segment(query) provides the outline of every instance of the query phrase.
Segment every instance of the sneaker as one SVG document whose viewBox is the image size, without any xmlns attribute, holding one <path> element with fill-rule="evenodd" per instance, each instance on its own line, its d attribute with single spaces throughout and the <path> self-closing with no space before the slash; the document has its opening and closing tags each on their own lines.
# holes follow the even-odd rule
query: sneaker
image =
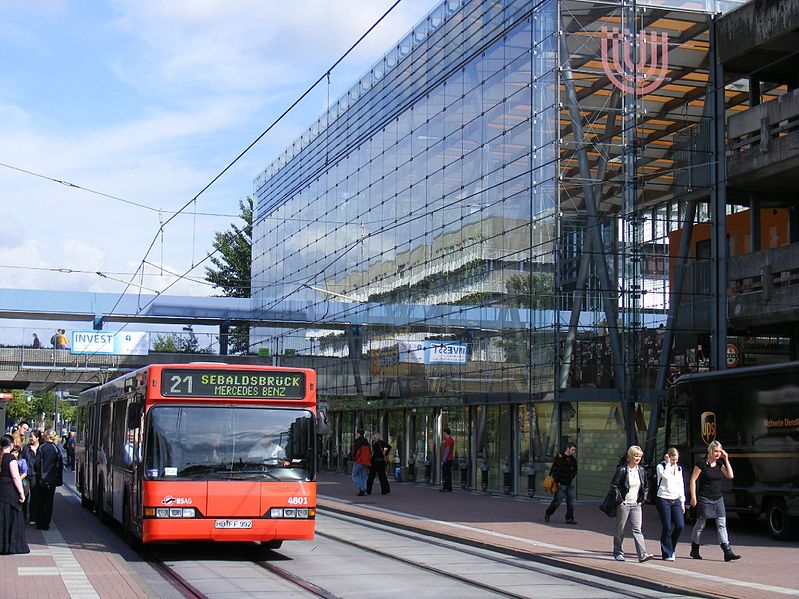
<svg viewBox="0 0 799 599">
<path fill-rule="evenodd" d="M 675 561 L 675 557 L 676 556 L 673 555 L 663 558 L 665 561 Z"/>
<path fill-rule="evenodd" d="M 364 496 L 367 494 L 363 491 L 359 491 L 357 495 L 360 496 Z"/>
<path fill-rule="evenodd" d="M 653 559 L 655 555 L 651 554 L 645 554 L 643 557 L 639 558 L 639 562 L 642 563 L 646 562 Z"/>
<path fill-rule="evenodd" d="M 578 523 L 573 519 L 568 519 L 564 522 L 566 522 L 566 524 L 575 525 Z"/>
<path fill-rule="evenodd" d="M 544 519 L 544 521 L 548 523 L 550 520 L 550 514 L 547 512 L 545 512 Z"/>
<path fill-rule="evenodd" d="M 620 554 L 616 554 L 615 556 L 614 554 L 614 559 L 621 562 L 625 561 L 625 559 L 624 555 Z"/>
</svg>

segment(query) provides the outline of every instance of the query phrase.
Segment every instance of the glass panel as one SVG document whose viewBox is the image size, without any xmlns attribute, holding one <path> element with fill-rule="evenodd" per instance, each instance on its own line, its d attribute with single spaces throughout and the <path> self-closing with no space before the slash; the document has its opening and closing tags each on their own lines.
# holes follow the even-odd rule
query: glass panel
<svg viewBox="0 0 799 599">
<path fill-rule="evenodd" d="M 312 480 L 315 474 L 313 420 L 310 411 L 267 408 L 158 406 L 148 411 L 149 427 L 144 458 L 147 478 L 162 480 Z"/>
</svg>

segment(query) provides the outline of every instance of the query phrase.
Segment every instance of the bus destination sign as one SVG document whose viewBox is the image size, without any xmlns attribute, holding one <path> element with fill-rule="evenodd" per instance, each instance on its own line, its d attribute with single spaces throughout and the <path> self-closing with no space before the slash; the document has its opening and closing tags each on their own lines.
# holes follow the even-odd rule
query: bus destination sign
<svg viewBox="0 0 799 599">
<path fill-rule="evenodd" d="M 163 396 L 176 397 L 243 398 L 302 399 L 305 395 L 305 373 L 299 372 L 205 369 L 163 369 L 161 380 L 161 392 Z"/>
</svg>

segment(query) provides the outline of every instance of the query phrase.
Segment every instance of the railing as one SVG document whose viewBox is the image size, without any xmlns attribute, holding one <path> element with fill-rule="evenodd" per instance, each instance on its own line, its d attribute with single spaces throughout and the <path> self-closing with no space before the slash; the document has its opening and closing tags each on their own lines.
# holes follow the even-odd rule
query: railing
<svg viewBox="0 0 799 599">
<path fill-rule="evenodd" d="M 776 290 L 796 287 L 799 283 L 799 244 L 789 245 L 735 257 L 729 259 L 729 288 L 731 297 L 753 294 L 757 294 L 760 300 L 769 300 Z"/>
<path fill-rule="evenodd" d="M 729 117 L 727 125 L 727 150 L 728 156 L 749 152 L 757 148 L 760 154 L 768 153 L 777 147 L 776 141 L 792 133 L 799 131 L 799 89 L 785 94 L 776 100 L 755 106 L 747 110 Z M 792 153 L 797 153 L 794 147 Z"/>
</svg>

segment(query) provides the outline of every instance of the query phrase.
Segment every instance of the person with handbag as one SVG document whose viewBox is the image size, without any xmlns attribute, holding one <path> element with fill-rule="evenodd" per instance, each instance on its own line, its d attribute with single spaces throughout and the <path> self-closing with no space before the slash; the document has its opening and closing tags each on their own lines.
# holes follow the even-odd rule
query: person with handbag
<svg viewBox="0 0 799 599">
<path fill-rule="evenodd" d="M 578 469 L 577 461 L 575 457 L 577 447 L 575 442 L 568 442 L 563 452 L 557 454 L 554 458 L 550 473 L 558 487 L 549 506 L 545 512 L 544 518 L 545 522 L 549 522 L 552 515 L 565 498 L 566 504 L 566 524 L 577 524 L 574 518 L 574 503 L 576 496 L 574 482 Z"/>
<path fill-rule="evenodd" d="M 54 443 L 55 434 L 52 428 L 47 428 L 42 435 L 44 441 L 36 454 L 35 461 L 35 468 L 39 498 L 39 508 L 36 514 L 36 527 L 41 530 L 49 530 L 52 515 L 54 495 L 57 487 L 63 485 L 63 473 L 64 463 L 62 454 L 59 447 Z"/>
<path fill-rule="evenodd" d="M 678 464 L 679 454 L 677 449 L 673 447 L 668 449 L 663 461 L 657 467 L 657 476 L 658 486 L 656 496 L 656 506 L 661 522 L 662 527 L 660 543 L 662 559 L 666 561 L 675 561 L 676 546 L 685 525 L 684 521 L 685 505 L 685 484 L 682 469 Z"/>
<path fill-rule="evenodd" d="M 632 533 L 639 562 L 645 562 L 651 560 L 654 556 L 646 551 L 645 540 L 642 531 L 642 505 L 647 497 L 648 481 L 644 468 L 639 465 L 643 455 L 643 451 L 638 445 L 631 445 L 627 452 L 627 463 L 617 467 L 611 482 L 611 486 L 617 488 L 623 498 L 621 504 L 617 506 L 616 520 L 616 530 L 613 540 L 613 553 L 615 561 L 625 561 L 622 545 L 625 529 L 629 520 L 632 526 Z"/>
<path fill-rule="evenodd" d="M 368 476 L 366 486 L 366 491 L 367 495 L 371 495 L 374 481 L 376 476 L 380 479 L 381 494 L 385 495 L 390 493 L 390 488 L 386 472 L 386 461 L 388 453 L 391 449 L 390 445 L 381 439 L 381 435 L 377 432 L 373 432 L 371 436 L 372 438 L 372 453 L 370 470 Z"/>
</svg>

